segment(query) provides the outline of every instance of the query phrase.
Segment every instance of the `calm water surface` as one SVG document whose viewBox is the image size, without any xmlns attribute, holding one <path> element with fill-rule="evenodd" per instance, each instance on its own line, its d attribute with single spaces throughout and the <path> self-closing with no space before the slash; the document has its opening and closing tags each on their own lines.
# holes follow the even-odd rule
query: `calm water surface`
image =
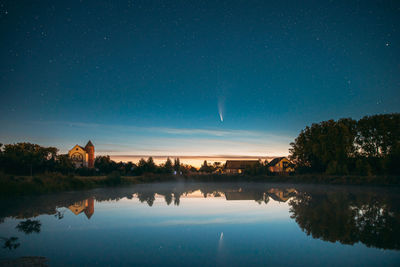
<svg viewBox="0 0 400 267">
<path fill-rule="evenodd" d="M 312 266 L 328 265 L 337 266 L 400 266 L 400 196 L 399 189 L 362 187 L 279 185 L 255 183 L 166 183 L 63 193 L 51 195 L 6 199 L 0 199 L 0 259 L 14 259 L 24 256 L 45 256 L 51 266 L 70 265 L 80 266 L 87 265 L 136 265 L 191 266 L 218 265 L 241 266 L 245 265 Z"/>
</svg>

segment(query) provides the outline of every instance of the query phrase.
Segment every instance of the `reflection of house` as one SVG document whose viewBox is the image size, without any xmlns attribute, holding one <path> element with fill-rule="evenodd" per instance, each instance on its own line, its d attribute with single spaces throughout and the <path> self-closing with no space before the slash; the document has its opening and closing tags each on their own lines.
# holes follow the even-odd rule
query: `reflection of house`
<svg viewBox="0 0 400 267">
<path fill-rule="evenodd" d="M 238 174 L 243 173 L 246 168 L 250 168 L 261 162 L 258 160 L 227 160 L 226 162 L 225 171 L 226 173 L 231 174 Z"/>
<path fill-rule="evenodd" d="M 271 188 L 266 192 L 265 193 L 258 191 L 251 191 L 253 190 L 247 191 L 242 191 L 241 189 L 232 191 L 228 191 L 224 193 L 226 198 L 226 200 L 230 201 L 233 200 L 254 200 L 258 202 L 263 200 L 266 204 L 269 200 L 269 198 L 271 198 L 276 201 L 283 202 L 285 202 L 297 194 L 296 190 L 292 188 L 286 189 Z"/>
<path fill-rule="evenodd" d="M 76 168 L 83 167 L 93 168 L 94 166 L 94 146 L 90 140 L 89 141 L 85 147 L 79 146 L 80 145 L 75 145 L 68 153 L 69 156 L 72 160 Z"/>
<path fill-rule="evenodd" d="M 294 165 L 285 157 L 278 157 L 280 158 L 275 158 L 270 162 L 267 165 L 270 172 L 281 173 L 287 173 L 294 172 Z"/>
<path fill-rule="evenodd" d="M 225 192 L 225 194 L 226 200 L 230 201 L 231 200 L 255 200 L 259 198 L 252 192 L 242 192 L 238 191 L 240 192 Z"/>
<path fill-rule="evenodd" d="M 76 215 L 80 214 L 80 213 L 84 212 L 88 219 L 90 219 L 94 212 L 94 198 L 90 198 L 85 200 L 77 202 L 70 206 L 68 208 Z"/>
<path fill-rule="evenodd" d="M 289 199 L 297 194 L 297 191 L 294 189 L 288 189 L 282 190 L 273 188 L 268 191 L 268 196 L 272 198 L 273 200 L 281 202 L 285 202 Z"/>
</svg>

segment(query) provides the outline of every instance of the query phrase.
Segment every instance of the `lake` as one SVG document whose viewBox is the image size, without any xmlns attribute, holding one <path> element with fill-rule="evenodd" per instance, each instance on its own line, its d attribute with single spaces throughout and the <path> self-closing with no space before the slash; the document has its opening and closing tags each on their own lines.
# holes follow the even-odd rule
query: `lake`
<svg viewBox="0 0 400 267">
<path fill-rule="evenodd" d="M 211 266 L 221 265 L 238 266 L 268 265 L 283 266 L 400 266 L 400 192 L 399 188 L 375 187 L 298 185 L 253 183 L 162 183 L 135 185 L 118 188 L 105 188 L 37 196 L 1 199 L 0 212 L 0 258 L 4 265 L 9 260 L 27 256 L 44 256 L 50 266 L 70 265 L 81 266 L 99 265 L 104 266 L 116 265 Z"/>
</svg>

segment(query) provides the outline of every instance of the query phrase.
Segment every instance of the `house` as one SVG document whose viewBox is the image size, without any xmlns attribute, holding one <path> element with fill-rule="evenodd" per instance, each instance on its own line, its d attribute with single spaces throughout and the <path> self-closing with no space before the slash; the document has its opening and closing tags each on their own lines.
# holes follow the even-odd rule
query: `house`
<svg viewBox="0 0 400 267">
<path fill-rule="evenodd" d="M 70 151 L 69 149 L 68 155 L 71 159 L 76 168 L 83 167 L 94 168 L 94 146 L 90 140 L 89 140 L 85 147 L 79 146 L 80 145 L 75 145 Z"/>
<path fill-rule="evenodd" d="M 270 172 L 277 173 L 287 173 L 294 172 L 294 164 L 289 161 L 286 157 L 278 157 L 280 158 L 275 158 L 270 162 L 269 162 L 267 166 Z"/>
<path fill-rule="evenodd" d="M 239 174 L 243 173 L 246 168 L 250 168 L 260 163 L 260 160 L 227 160 L 225 166 L 225 170 L 224 172 L 228 174 Z"/>
</svg>

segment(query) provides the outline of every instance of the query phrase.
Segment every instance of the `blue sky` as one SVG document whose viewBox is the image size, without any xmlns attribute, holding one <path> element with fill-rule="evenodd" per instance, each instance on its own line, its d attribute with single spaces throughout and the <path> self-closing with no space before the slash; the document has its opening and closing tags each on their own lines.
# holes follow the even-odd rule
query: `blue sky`
<svg viewBox="0 0 400 267">
<path fill-rule="evenodd" d="M 365 115 L 399 112 L 400 102 L 400 3 L 395 1 L 258 1 L 34 1 L 1 1 L 0 6 L 0 84 L 0 142 L 7 143 L 26 141 L 55 146 L 64 151 L 76 143 L 83 144 L 91 138 L 99 154 L 126 155 L 284 155 L 288 153 L 289 144 L 306 125 L 324 120 L 351 117 L 357 119 Z"/>
</svg>

